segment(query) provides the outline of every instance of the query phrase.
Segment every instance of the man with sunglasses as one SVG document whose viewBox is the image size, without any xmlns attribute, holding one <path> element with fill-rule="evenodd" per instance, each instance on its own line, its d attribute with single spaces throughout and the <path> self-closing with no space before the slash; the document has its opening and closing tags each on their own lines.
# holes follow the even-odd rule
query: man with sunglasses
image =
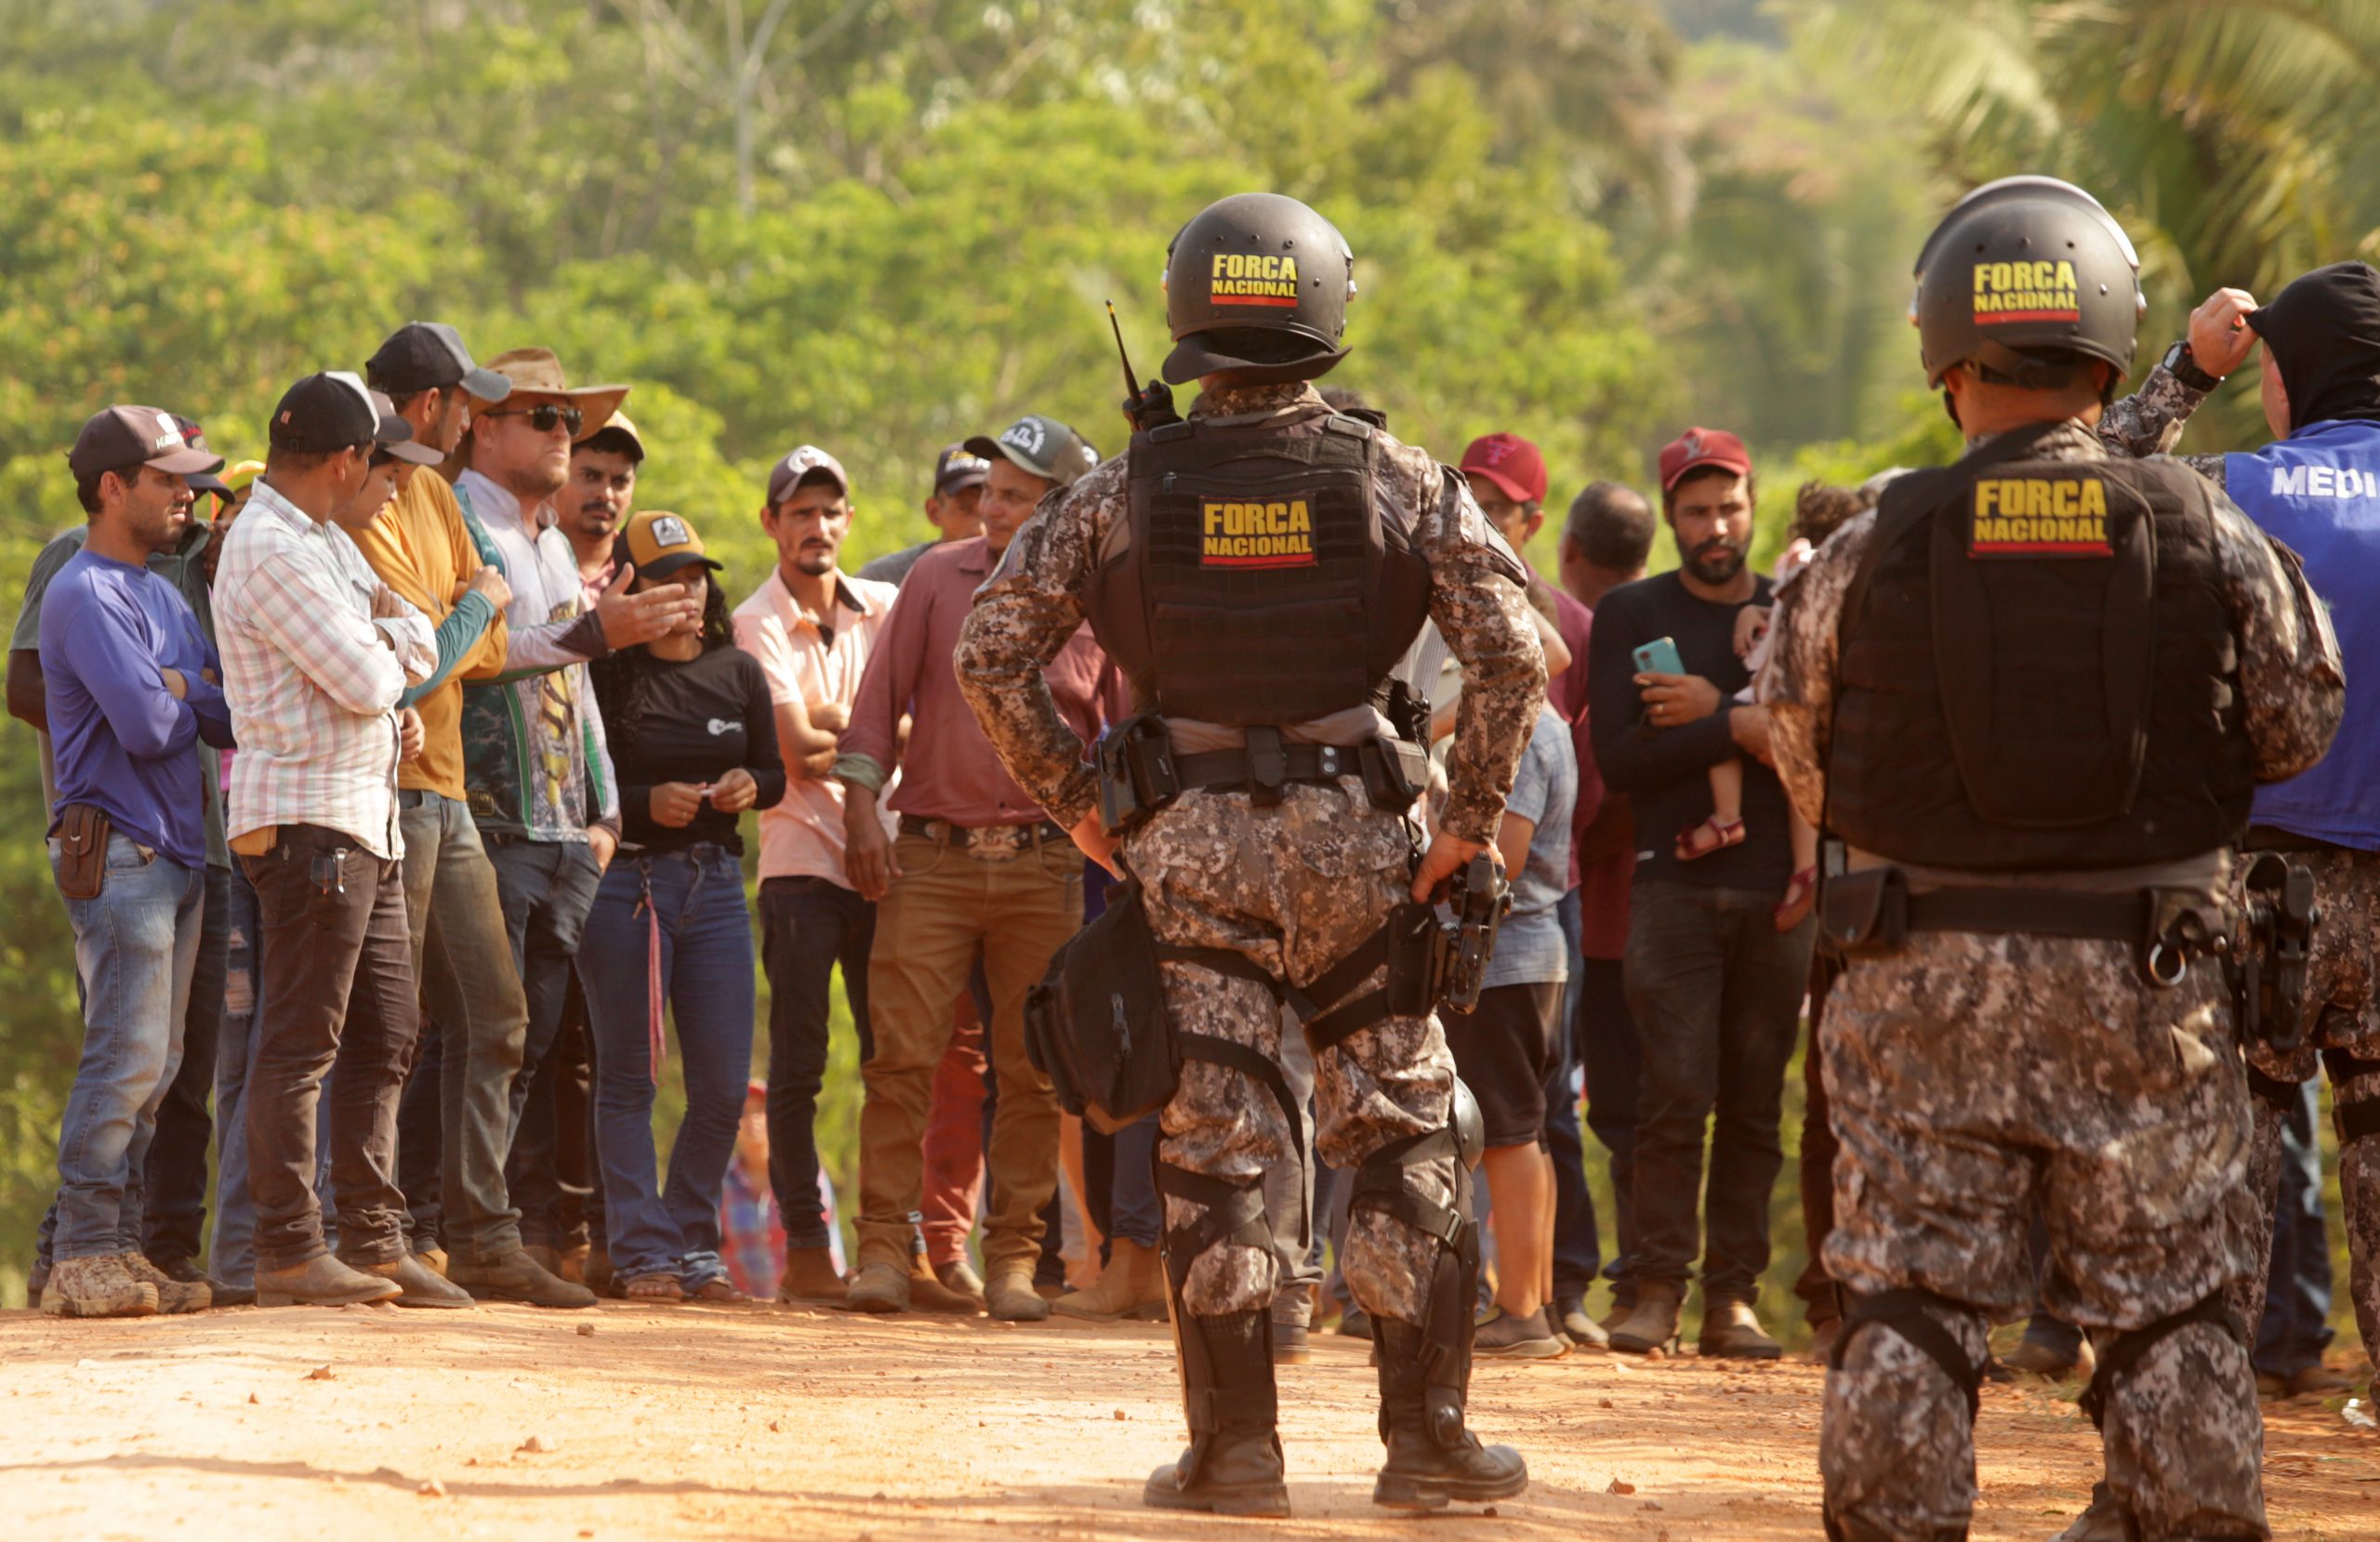
<svg viewBox="0 0 2380 1542">
<path fill-rule="evenodd" d="M 571 388 L 553 352 L 522 348 L 490 360 L 489 369 L 509 383 L 502 402 L 477 414 L 462 442 L 467 468 L 455 487 L 464 521 L 483 556 L 501 566 L 509 588 L 508 655 L 502 674 L 465 686 L 462 733 L 468 801 L 493 865 L 508 941 L 525 997 L 527 1027 L 518 1065 L 538 1064 L 557 1035 L 581 929 L 618 837 L 618 803 L 602 723 L 584 663 L 622 646 L 700 626 L 699 605 L 672 586 L 629 597 L 633 570 L 624 568 L 593 608 L 587 606 L 575 549 L 558 523 L 555 502 L 569 478 L 572 444 L 605 425 L 628 393 L 626 387 Z M 449 1277 L 479 1296 L 553 1306 L 592 1305 L 593 1293 L 552 1275 L 515 1245 L 496 1257 L 450 1257 Z M 504 1130 L 508 1153 L 526 1088 L 517 1074 L 510 1076 Z M 518 1226 L 508 1200 L 507 1225 Z"/>
</svg>

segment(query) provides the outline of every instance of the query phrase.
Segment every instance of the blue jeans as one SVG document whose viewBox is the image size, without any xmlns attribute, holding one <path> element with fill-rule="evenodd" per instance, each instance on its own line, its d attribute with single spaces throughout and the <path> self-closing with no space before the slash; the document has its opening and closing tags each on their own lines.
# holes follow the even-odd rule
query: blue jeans
<svg viewBox="0 0 2380 1542">
<path fill-rule="evenodd" d="M 191 1260 L 199 1255 L 205 1211 L 208 1147 L 214 1131 L 208 1105 L 218 1055 L 218 1035 L 222 1009 L 231 868 L 209 865 L 203 872 L 205 896 L 200 945 L 191 978 L 183 1022 L 183 1049 L 179 1067 L 159 1109 L 150 1156 L 143 1251 L 153 1260 Z"/>
<path fill-rule="evenodd" d="M 179 1063 L 190 986 L 200 942 L 205 903 L 204 873 L 142 849 L 124 834 L 110 835 L 103 891 L 94 900 L 67 900 L 83 993 L 86 1037 L 60 1129 L 54 1254 L 59 1260 L 139 1251 L 144 1213 L 144 1167 L 157 1113 Z M 51 846 L 54 872 L 59 848 Z"/>
<path fill-rule="evenodd" d="M 2316 1124 L 2318 1082 L 2310 1078 L 2297 1086 L 2297 1100 L 2282 1118 L 2280 1180 L 2275 1212 L 2273 1247 L 2263 1316 L 2255 1330 L 2253 1361 L 2257 1372 L 2287 1377 L 2319 1364 L 2334 1335 L 2327 1324 L 2334 1285 L 2323 1206 L 2321 1161 Z"/>
<path fill-rule="evenodd" d="M 255 1210 L 249 1188 L 245 1101 L 247 1073 L 260 1024 L 258 1010 L 261 943 L 256 891 L 245 870 L 235 863 L 229 874 L 225 919 L 226 962 L 215 1068 L 215 1100 L 218 1143 L 215 1227 L 209 1249 L 211 1277 L 242 1289 L 253 1285 Z M 328 1239 L 336 1246 L 335 1206 L 329 1185 L 329 1140 L 320 1140 L 315 1189 Z M 324 1074 L 323 1100 L 317 1106 L 317 1128 L 327 1134 L 328 1097 L 334 1072 Z"/>
<path fill-rule="evenodd" d="M 1602 1264 L 1596 1215 L 1584 1175 L 1584 1152 L 1573 1072 L 1579 1062 L 1572 1040 L 1583 974 L 1580 954 L 1580 897 L 1574 888 L 1557 903 L 1556 913 L 1567 952 L 1568 973 L 1555 1026 L 1555 1068 L 1548 1081 L 1544 1137 L 1554 1169 L 1555 1209 L 1554 1232 L 1553 1292 L 1556 1298 L 1582 1297 L 1593 1286 Z"/>
<path fill-rule="evenodd" d="M 641 857 L 623 855 L 603 877 L 587 919 L 580 962 L 595 1052 L 595 1114 L 610 1255 L 617 1275 L 673 1274 L 690 1290 L 729 1275 L 721 1255 L 720 1204 L 749 1078 L 755 1005 L 753 937 L 737 857 L 716 845 L 700 844 L 685 851 Z M 657 920 L 661 992 L 675 1021 L 687 1097 L 686 1113 L 671 1148 L 666 1190 L 658 1186 L 652 1127 L 654 1087 L 648 1018 L 650 926 Z"/>
</svg>

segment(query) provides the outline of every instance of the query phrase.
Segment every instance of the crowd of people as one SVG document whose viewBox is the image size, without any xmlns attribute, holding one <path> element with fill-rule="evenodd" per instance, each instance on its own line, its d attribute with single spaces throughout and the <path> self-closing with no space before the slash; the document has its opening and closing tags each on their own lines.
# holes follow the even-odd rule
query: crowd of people
<svg viewBox="0 0 2380 1542">
<path fill-rule="evenodd" d="M 937 538 L 844 572 L 856 492 L 835 455 L 804 443 L 774 463 L 757 513 L 777 561 L 739 603 L 689 518 L 637 506 L 646 451 L 619 386 L 573 384 L 551 351 L 521 348 L 479 365 L 452 326 L 411 323 L 363 365 L 298 380 L 271 414 L 265 461 L 225 466 L 193 418 L 127 404 L 91 416 L 68 456 L 86 521 L 44 549 L 29 581 L 7 666 L 8 710 L 43 733 L 53 866 L 73 926 L 86 1031 L 33 1281 L 45 1311 L 85 1318 L 279 1304 L 740 1300 L 1108 1320 L 1165 1315 L 1154 1114 L 1107 1135 L 1069 1117 L 1025 1046 L 1025 999 L 1113 882 L 1010 771 L 969 705 L 955 660 L 974 599 L 1043 499 L 1102 464 L 1084 434 L 1039 414 L 939 451 L 925 509 Z M 1481 1110 L 1495 1267 L 1479 1306 L 1475 1353 L 1523 1358 L 1673 1347 L 1692 1281 L 1701 1281 L 1700 1353 L 1772 1359 L 1782 1351 L 1754 1310 L 1768 1258 L 1783 1085 L 1809 999 L 1822 1007 L 1834 967 L 1814 955 L 1817 834 L 1778 780 L 1754 682 L 1799 570 L 1882 489 L 1804 486 L 1775 579 L 1748 565 L 1760 486 L 1741 439 L 1697 426 L 1662 449 L 1654 500 L 1613 480 L 1588 482 L 1548 533 L 1550 470 L 1536 445 L 1510 431 L 1474 440 L 1457 469 L 1512 553 L 1552 552 L 1526 586 L 1549 673 L 1494 839 L 1514 896 L 1475 1008 L 1444 1018 L 1456 1065 Z M 1332 1265 L 1346 1243 L 1350 1181 L 1315 1152 L 1313 1061 L 1293 1033 L 1279 1047 L 1302 1144 L 1264 1176 L 1277 1277 L 1270 1353 L 1301 1360 L 1317 1320 L 1371 1331 Z M 2329 1267 L 2305 1067 L 2267 1094 L 2286 1173 L 2256 1363 L 2275 1390 L 2325 1390 Z M 2191 408 L 2254 345 L 2229 291 L 2194 315 L 2189 345 L 2108 413 L 2100 436 L 2127 455 L 2168 449 Z M 840 969 L 864 1079 L 853 1257 L 846 1262 L 816 1131 Z M 1821 1245 L 1834 1200 L 1820 1056 L 1811 1054 L 1801 1179 L 1812 1261 L 1800 1288 L 1825 1354 L 1840 1326 Z M 1083 626 L 1041 668 L 1063 721 L 1087 745 L 1130 713 L 1126 679 Z M 2047 1287 L 2015 1365 L 2049 1375 L 2089 1374 L 2092 1351 Z M 1400 667 L 1443 744 L 1461 711 L 1458 676 L 1433 627 Z M 674 1033 L 686 1109 L 663 1163 L 652 1114 Z M 1581 1122 L 1609 1167 L 1617 1250 L 1603 1257 Z M 754 1079 L 755 953 L 767 987 L 765 1079 Z M 1066 1272 L 1068 1206 L 1101 1263 Z M 745 886 L 747 814 L 758 837 L 758 943 Z M 209 1140 L 216 1148 L 212 1249 L 200 1259 Z M 1680 565 L 1644 576 L 1663 523 Z M 1359 395 L 1331 389 L 1337 413 L 1378 424 Z"/>
</svg>

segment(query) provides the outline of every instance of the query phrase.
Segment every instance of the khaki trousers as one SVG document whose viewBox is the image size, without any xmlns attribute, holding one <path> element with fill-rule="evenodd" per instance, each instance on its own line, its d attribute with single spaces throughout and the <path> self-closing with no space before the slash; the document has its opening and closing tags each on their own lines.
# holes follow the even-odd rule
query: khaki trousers
<svg viewBox="0 0 2380 1542">
<path fill-rule="evenodd" d="M 1083 858 L 1070 841 L 1048 840 L 1006 862 L 980 862 L 962 850 L 905 834 L 893 847 L 899 872 L 879 909 L 868 970 L 874 1052 L 863 1068 L 858 1262 L 889 1264 L 906 1272 L 922 1189 L 922 1154 L 933 1074 L 953 1035 L 951 1002 L 962 992 L 980 949 L 994 1007 L 985 1047 L 1000 1087 L 988 1152 L 990 1206 L 983 1246 L 987 1274 L 1034 1267 L 1043 1232 L 1039 1214 L 1056 1185 L 1061 1114 L 1050 1084 L 1026 1056 L 1021 1015 L 1025 995 L 1045 972 L 1051 955 L 1081 926 Z"/>
</svg>

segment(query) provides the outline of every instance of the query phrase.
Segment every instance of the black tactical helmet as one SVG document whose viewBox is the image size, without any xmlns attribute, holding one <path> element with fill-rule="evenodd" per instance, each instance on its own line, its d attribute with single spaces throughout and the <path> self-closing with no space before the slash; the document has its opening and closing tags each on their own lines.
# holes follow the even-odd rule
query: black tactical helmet
<svg viewBox="0 0 2380 1542">
<path fill-rule="evenodd" d="M 1212 204 L 1183 227 L 1170 247 L 1165 276 L 1169 326 L 1177 345 L 1162 367 L 1166 382 L 1183 384 L 1221 369 L 1263 382 L 1316 378 L 1340 362 L 1347 302 L 1355 292 L 1352 252 L 1335 226 L 1297 200 L 1273 193 L 1243 193 Z"/>
<path fill-rule="evenodd" d="M 1989 183 L 1964 197 L 1928 238 L 1918 258 L 1911 316 L 1920 334 L 1921 356 L 1930 387 L 1959 362 L 1973 362 L 1994 381 L 2029 389 L 2062 387 L 2082 358 L 2102 360 L 2129 374 L 2145 299 L 2138 285 L 2138 256 L 2122 230 L 2098 202 L 2070 183 L 2045 177 L 2022 175 Z"/>
</svg>

